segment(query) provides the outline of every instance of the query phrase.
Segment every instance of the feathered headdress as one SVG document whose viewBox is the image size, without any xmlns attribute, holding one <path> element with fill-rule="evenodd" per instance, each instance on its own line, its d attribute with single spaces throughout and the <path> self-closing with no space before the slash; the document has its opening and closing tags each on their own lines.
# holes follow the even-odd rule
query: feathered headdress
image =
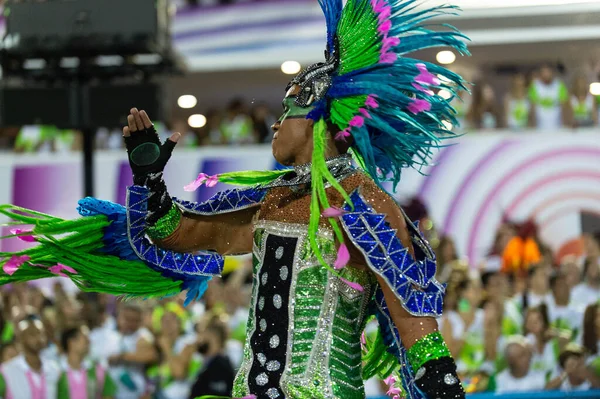
<svg viewBox="0 0 600 399">
<path fill-rule="evenodd" d="M 347 141 L 358 164 L 379 184 L 385 181 L 392 181 L 394 190 L 400 180 L 401 170 L 406 167 L 420 168 L 426 165 L 434 149 L 440 146 L 440 140 L 451 133 L 446 126 L 457 124 L 449 99 L 435 95 L 433 91 L 443 89 L 455 95 L 458 90 L 466 89 L 461 77 L 443 67 L 406 57 L 408 53 L 431 47 L 450 46 L 462 54 L 468 54 L 465 43 L 466 37 L 453 28 L 444 24 L 444 31 L 433 31 L 430 24 L 426 24 L 431 18 L 455 12 L 456 7 L 444 6 L 427 9 L 418 9 L 416 0 L 348 0 L 344 7 L 342 0 L 318 0 L 326 18 L 327 29 L 326 62 L 311 65 L 289 83 L 301 86 L 295 104 L 304 107 L 314 107 L 307 117 L 314 120 L 314 147 L 312 161 L 312 194 L 310 232 L 316 233 L 322 209 L 330 208 L 324 189 L 324 181 L 330 182 L 344 197 L 348 196 L 328 171 L 325 161 L 327 134 L 333 133 L 336 140 Z M 330 220 L 337 237 L 342 243 L 342 234 L 334 218 Z M 337 132 L 328 132 L 328 126 L 337 128 Z M 315 242 L 313 248 L 318 257 L 319 252 Z"/>
</svg>

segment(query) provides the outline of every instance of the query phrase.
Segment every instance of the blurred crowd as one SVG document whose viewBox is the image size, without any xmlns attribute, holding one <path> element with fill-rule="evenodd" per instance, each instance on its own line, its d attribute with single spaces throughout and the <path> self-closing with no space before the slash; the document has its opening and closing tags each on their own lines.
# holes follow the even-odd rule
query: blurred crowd
<svg viewBox="0 0 600 399">
<path fill-rule="evenodd" d="M 252 281 L 251 259 L 243 257 L 227 259 L 225 278 L 212 280 L 204 299 L 187 307 L 183 306 L 184 297 L 135 301 L 79 292 L 65 278 L 49 285 L 16 285 L 2 290 L 2 308 L 0 326 L 2 374 L 7 388 L 15 390 L 20 385 L 18 371 L 36 364 L 44 371 L 47 383 L 56 383 L 59 399 L 71 397 L 59 395 L 75 380 L 70 376 L 77 371 L 104 377 L 94 388 L 102 390 L 105 399 L 159 399 L 192 398 L 203 395 L 230 395 L 234 376 L 241 363 Z M 480 265 L 470 264 L 458 253 L 451 237 L 439 236 L 421 203 L 415 201 L 404 208 L 411 219 L 421 221 L 420 226 L 437 253 L 439 280 L 448 284 L 444 315 L 438 320 L 440 329 L 456 361 L 468 392 L 496 391 L 500 393 L 549 390 L 578 391 L 600 388 L 600 235 L 586 235 L 569 253 L 555 254 L 541 242 L 532 223 L 505 222 L 498 229 L 496 239 L 486 258 Z M 385 395 L 386 384 L 374 378 L 366 383 L 367 396 Z M 377 324 L 373 319 L 364 331 L 367 345 L 375 339 Z"/>
<path fill-rule="evenodd" d="M 512 76 L 510 86 L 503 99 L 498 98 L 491 84 L 484 81 L 475 82 L 470 93 L 460 92 L 460 99 L 451 100 L 460 126 L 452 127 L 457 132 L 483 132 L 496 129 L 508 129 L 515 132 L 526 131 L 549 133 L 564 129 L 588 128 L 598 126 L 600 114 L 600 96 L 593 96 L 590 92 L 590 82 L 583 74 L 574 76 L 568 86 L 559 76 L 556 69 L 549 65 L 545 65 L 528 75 L 519 73 Z M 183 133 L 184 143 L 188 148 L 211 145 L 240 145 L 270 143 L 272 136 L 271 127 L 279 115 L 279 110 L 273 110 L 265 103 L 259 103 L 249 106 L 242 98 L 235 98 L 223 109 L 209 109 L 205 111 L 206 125 L 196 128 L 190 127 L 186 120 L 174 120 L 168 123 L 156 123 L 159 131 L 165 139 L 174 131 Z M 11 149 L 18 153 L 75 151 L 81 148 L 81 135 L 78 131 L 59 129 L 52 126 L 24 126 L 10 129 L 0 129 L 0 148 Z M 98 129 L 95 148 L 102 149 L 123 148 L 121 130 Z M 451 93 L 439 92 L 439 96 L 449 96 Z"/>
<path fill-rule="evenodd" d="M 1 357 L 0 398 L 37 399 L 22 392 L 20 373 L 23 369 L 37 371 L 49 388 L 47 399 L 77 399 L 67 393 L 74 388 L 73 375 L 79 373 L 93 377 L 96 383 L 92 388 L 88 383 L 86 398 L 99 397 L 106 399 L 177 399 L 194 398 L 204 395 L 231 396 L 234 374 L 241 364 L 250 291 L 248 283 L 251 279 L 251 267 L 247 259 L 237 259 L 237 269 L 224 278 L 212 282 L 202 302 L 183 307 L 185 295 L 173 298 L 136 301 L 79 292 L 66 279 L 47 286 L 17 285 L 1 290 L 2 310 L 0 320 Z"/>
</svg>

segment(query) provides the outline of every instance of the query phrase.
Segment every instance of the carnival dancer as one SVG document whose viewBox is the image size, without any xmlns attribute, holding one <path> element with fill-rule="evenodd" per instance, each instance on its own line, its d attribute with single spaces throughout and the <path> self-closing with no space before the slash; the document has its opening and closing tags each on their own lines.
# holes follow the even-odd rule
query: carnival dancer
<svg viewBox="0 0 600 399">
<path fill-rule="evenodd" d="M 252 253 L 254 260 L 254 283 L 243 363 L 234 384 L 234 397 L 253 395 L 259 399 L 292 398 L 365 398 L 363 380 L 377 375 L 390 383 L 390 394 L 416 398 L 461 398 L 465 396 L 451 355 L 438 330 L 435 318 L 441 315 L 444 287 L 435 280 L 435 255 L 424 238 L 382 186 L 385 180 L 397 186 L 403 167 L 423 167 L 443 136 L 449 133 L 444 126 L 457 124 L 449 100 L 435 95 L 433 90 L 465 90 L 461 77 L 436 65 L 402 57 L 407 53 L 427 47 L 450 46 L 466 54 L 463 38 L 456 30 L 431 31 L 428 18 L 454 11 L 449 5 L 426 10 L 417 8 L 415 0 L 348 0 L 320 0 L 327 24 L 326 62 L 311 65 L 290 82 L 283 103 L 283 116 L 274 124 L 273 153 L 276 160 L 291 169 L 280 171 L 235 172 L 216 176 L 200 175 L 186 190 L 223 182 L 245 187 L 222 192 L 203 204 L 172 199 L 161 176 L 179 137 L 178 133 L 162 144 L 146 112 L 132 109 L 124 135 L 135 184 L 129 188 L 127 207 L 90 198 L 79 201 L 83 220 L 69 221 L 9 206 L 2 211 L 16 221 L 35 225 L 32 231 L 15 231 L 15 235 L 42 245 L 11 255 L 2 284 L 64 273 L 83 289 L 135 296 L 164 295 L 188 289 L 188 301 L 201 296 L 210 277 L 221 274 L 224 255 Z M 375 341 L 360 343 L 364 326 L 372 315 L 380 322 Z"/>
</svg>

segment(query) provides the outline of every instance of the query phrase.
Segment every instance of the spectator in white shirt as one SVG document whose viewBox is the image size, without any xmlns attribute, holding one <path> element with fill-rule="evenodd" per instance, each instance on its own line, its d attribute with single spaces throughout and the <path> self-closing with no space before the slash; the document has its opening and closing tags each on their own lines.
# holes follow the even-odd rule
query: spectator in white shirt
<svg viewBox="0 0 600 399">
<path fill-rule="evenodd" d="M 573 305 L 566 276 L 559 272 L 551 277 L 550 282 L 553 294 L 552 300 L 548 305 L 548 313 L 551 325 L 556 328 L 568 330 L 572 332 L 579 331 L 581 330 L 581 323 L 584 315 Z"/>
<path fill-rule="evenodd" d="M 589 305 L 600 301 L 600 265 L 599 258 L 588 256 L 585 260 L 583 271 L 583 282 L 574 288 L 572 294 L 572 300 L 579 306 L 581 311 Z"/>
<path fill-rule="evenodd" d="M 505 349 L 505 357 L 509 367 L 495 377 L 496 393 L 523 392 L 540 391 L 544 389 L 545 385 L 545 378 L 543 373 L 531 370 L 532 350 L 524 338 L 519 336 L 512 339 L 507 345 Z"/>
<path fill-rule="evenodd" d="M 563 259 L 560 267 L 560 271 L 565 275 L 567 284 L 571 295 L 575 287 L 582 282 L 582 273 L 580 265 L 576 257 L 571 254 Z"/>
<path fill-rule="evenodd" d="M 532 357 L 531 368 L 535 371 L 540 371 L 547 375 L 552 375 L 556 370 L 558 353 L 554 350 L 557 348 L 558 342 L 553 336 L 550 327 L 546 305 L 541 305 L 537 307 L 528 309 L 525 318 L 524 332 L 527 339 L 530 343 L 532 348 Z"/>
<path fill-rule="evenodd" d="M 559 360 L 560 365 L 563 372 L 558 376 L 546 384 L 546 389 L 553 390 L 559 389 L 566 392 L 579 391 L 587 391 L 591 389 L 595 389 L 600 388 L 600 380 L 591 369 L 586 366 L 584 352 L 583 348 L 577 345 L 569 345 L 566 350 L 561 353 Z"/>
<path fill-rule="evenodd" d="M 584 346 L 591 358 L 597 358 L 600 354 L 600 304 L 589 305 L 584 315 L 582 341 Z"/>
</svg>

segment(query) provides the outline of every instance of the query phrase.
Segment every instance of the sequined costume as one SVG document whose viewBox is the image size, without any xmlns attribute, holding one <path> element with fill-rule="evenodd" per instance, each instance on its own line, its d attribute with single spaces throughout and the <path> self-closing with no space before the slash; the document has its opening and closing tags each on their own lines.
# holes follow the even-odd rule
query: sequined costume
<svg viewBox="0 0 600 399">
<path fill-rule="evenodd" d="M 431 46 L 451 46 L 466 54 L 462 36 L 454 30 L 430 31 L 424 20 L 454 9 L 448 6 L 424 10 L 416 8 L 414 0 L 347 0 L 320 0 L 327 24 L 326 62 L 309 66 L 289 83 L 279 126 L 294 118 L 312 121 L 312 162 L 285 170 L 237 172 L 213 176 L 201 175 L 186 190 L 218 181 L 244 187 L 222 192 L 204 203 L 191 203 L 170 197 L 162 173 L 176 143 L 161 143 L 151 123 L 124 137 L 135 182 L 128 190 L 127 207 L 87 197 L 78 204 L 83 219 L 68 221 L 12 206 L 0 206 L 0 212 L 17 222 L 34 226 L 33 230 L 15 230 L 12 235 L 41 245 L 13 254 L 1 254 L 4 273 L 0 278 L 2 284 L 60 275 L 71 278 L 82 290 L 143 297 L 167 295 L 188 290 L 187 302 L 201 298 L 211 277 L 221 275 L 225 255 L 244 253 L 253 254 L 254 281 L 243 363 L 234 385 L 234 396 L 254 395 L 260 399 L 364 398 L 363 380 L 376 375 L 390 383 L 390 394 L 414 398 L 464 398 L 453 360 L 432 318 L 441 316 L 444 288 L 435 279 L 435 258 L 431 248 L 381 184 L 386 180 L 398 184 L 402 168 L 423 166 L 447 132 L 445 122 L 456 123 L 450 101 L 433 94 L 442 88 L 452 93 L 466 88 L 458 75 L 438 66 L 403 57 L 407 53 Z M 374 341 L 360 339 L 368 318 L 376 317 L 380 329 Z M 333 141 L 342 154 L 328 159 L 324 155 Z"/>
</svg>

